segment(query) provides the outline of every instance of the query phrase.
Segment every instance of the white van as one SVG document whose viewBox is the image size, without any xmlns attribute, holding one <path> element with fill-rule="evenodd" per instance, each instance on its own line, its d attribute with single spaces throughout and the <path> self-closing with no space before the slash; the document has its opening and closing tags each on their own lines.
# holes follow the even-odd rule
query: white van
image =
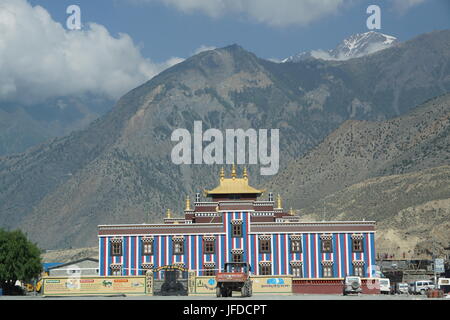
<svg viewBox="0 0 450 320">
<path fill-rule="evenodd" d="M 412 288 L 412 293 L 416 294 L 420 294 L 425 295 L 427 290 L 430 289 L 434 289 L 435 287 L 432 281 L 430 280 L 420 280 L 414 282 Z"/>
<path fill-rule="evenodd" d="M 444 293 L 446 294 L 450 293 L 450 278 L 439 278 L 438 281 L 438 289 L 443 290 Z"/>
<path fill-rule="evenodd" d="M 390 294 L 391 290 L 390 281 L 390 279 L 386 278 L 381 278 L 379 279 L 380 289 L 380 293 L 383 294 Z"/>
</svg>

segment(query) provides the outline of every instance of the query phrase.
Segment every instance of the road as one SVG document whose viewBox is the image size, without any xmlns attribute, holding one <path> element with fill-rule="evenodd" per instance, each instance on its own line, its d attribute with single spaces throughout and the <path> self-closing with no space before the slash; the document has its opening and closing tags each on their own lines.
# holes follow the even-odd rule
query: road
<svg viewBox="0 0 450 320">
<path fill-rule="evenodd" d="M 248 298 L 235 297 L 227 298 L 217 298 L 213 296 L 171 296 L 167 297 L 161 296 L 90 296 L 68 297 L 53 297 L 31 296 L 0 296 L 0 300 L 59 300 L 63 299 L 72 300 L 141 300 L 190 300 L 195 301 L 216 300 L 222 300 L 229 301 L 233 300 L 237 301 L 260 300 L 357 300 L 436 300 L 450 300 L 449 298 L 445 298 L 439 299 L 435 298 L 431 299 L 425 296 L 417 295 L 368 295 L 352 296 L 311 294 L 307 295 L 298 294 L 296 295 L 254 295 Z"/>
</svg>

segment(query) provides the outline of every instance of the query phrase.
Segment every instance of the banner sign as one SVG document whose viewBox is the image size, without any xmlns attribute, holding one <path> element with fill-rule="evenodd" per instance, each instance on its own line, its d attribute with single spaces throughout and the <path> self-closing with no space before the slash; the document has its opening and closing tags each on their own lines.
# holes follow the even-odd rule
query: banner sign
<svg viewBox="0 0 450 320">
<path fill-rule="evenodd" d="M 267 293 L 288 294 L 292 294 L 292 277 L 272 276 L 254 276 L 250 278 L 252 279 L 252 283 L 253 293 Z"/>
<path fill-rule="evenodd" d="M 152 270 L 155 272 L 158 272 L 162 270 L 168 271 L 177 270 L 184 272 L 186 272 L 189 270 L 180 266 L 174 265 L 164 265 L 166 266 L 162 266 Z"/>
<path fill-rule="evenodd" d="M 292 294 L 292 277 L 262 276 L 251 276 L 250 278 L 252 281 L 252 290 L 253 294 L 270 294 L 274 293 L 281 294 Z M 192 284 L 190 287 L 189 294 L 192 295 L 215 295 L 217 283 L 215 277 L 200 276 L 198 277 L 191 277 Z"/>
<path fill-rule="evenodd" d="M 79 278 L 71 277 L 53 277 L 43 278 L 43 295 L 58 295 L 56 296 L 64 295 L 68 296 L 73 295 L 103 295 L 126 294 L 146 295 L 146 276 L 135 276 L 133 277 L 83 277 Z"/>
</svg>

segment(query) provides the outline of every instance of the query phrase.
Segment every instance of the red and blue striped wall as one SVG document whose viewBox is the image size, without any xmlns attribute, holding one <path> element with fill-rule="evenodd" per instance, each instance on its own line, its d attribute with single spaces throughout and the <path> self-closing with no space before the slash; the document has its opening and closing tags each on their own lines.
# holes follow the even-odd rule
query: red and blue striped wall
<svg viewBox="0 0 450 320">
<path fill-rule="evenodd" d="M 365 262 L 365 277 L 374 276 L 375 268 L 375 248 L 374 233 L 363 233 L 363 252 L 357 253 L 352 252 L 351 233 L 332 233 L 333 253 L 322 253 L 320 233 L 302 233 L 302 253 L 290 253 L 290 234 L 278 233 L 271 233 L 271 253 L 258 253 L 259 243 L 258 234 L 250 234 L 250 214 L 246 212 L 229 212 L 224 214 L 224 224 L 223 233 L 215 234 L 216 240 L 216 254 L 203 254 L 203 235 L 186 234 L 184 238 L 184 255 L 173 255 L 172 248 L 172 235 L 154 235 L 154 251 L 152 256 L 143 255 L 142 240 L 143 235 L 123 235 L 122 250 L 122 256 L 110 256 L 110 236 L 99 236 L 99 263 L 100 275 L 105 276 L 111 275 L 109 265 L 114 264 L 122 264 L 122 275 L 142 275 L 144 272 L 140 266 L 145 263 L 152 263 L 155 268 L 176 263 L 182 263 L 190 270 L 195 270 L 199 276 L 203 275 L 204 264 L 214 262 L 216 269 L 222 269 L 225 262 L 232 260 L 231 249 L 243 249 L 243 259 L 251 265 L 253 274 L 259 274 L 259 262 L 264 261 L 271 261 L 273 275 L 287 275 L 291 273 L 290 261 L 302 261 L 303 273 L 303 278 L 323 278 L 322 261 L 333 261 L 333 277 L 339 278 L 353 274 L 353 261 L 357 260 Z M 241 219 L 243 227 L 243 237 L 234 239 L 231 234 L 231 223 L 232 219 Z"/>
</svg>

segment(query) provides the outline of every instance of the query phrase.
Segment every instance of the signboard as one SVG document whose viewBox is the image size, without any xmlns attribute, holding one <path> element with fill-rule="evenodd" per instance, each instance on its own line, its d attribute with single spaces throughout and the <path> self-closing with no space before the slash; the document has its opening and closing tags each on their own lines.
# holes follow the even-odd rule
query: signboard
<svg viewBox="0 0 450 320">
<path fill-rule="evenodd" d="M 125 294 L 146 294 L 146 276 L 136 276 L 134 277 L 82 277 L 78 278 L 74 277 L 53 277 L 43 278 L 43 295 L 66 296 L 75 295 L 102 295 Z"/>
<path fill-rule="evenodd" d="M 266 293 L 270 294 L 274 293 L 281 294 L 292 294 L 292 277 L 262 276 L 252 276 L 252 287 L 253 293 Z"/>
<path fill-rule="evenodd" d="M 217 283 L 216 282 L 215 277 L 207 277 L 203 276 L 201 277 L 196 277 L 195 280 L 195 293 L 198 294 L 216 294 L 216 287 Z"/>
<path fill-rule="evenodd" d="M 292 294 L 292 277 L 268 276 L 251 276 L 252 284 L 252 290 L 253 294 L 271 294 L 275 293 L 280 294 Z M 214 277 L 201 276 L 197 277 L 191 276 L 189 282 L 193 284 L 190 286 L 189 293 L 191 295 L 216 295 L 216 281 Z"/>
<path fill-rule="evenodd" d="M 155 272 L 158 272 L 162 270 L 167 271 L 180 270 L 178 271 L 186 272 L 189 270 L 180 266 L 174 265 L 165 265 L 152 270 Z"/>
<path fill-rule="evenodd" d="M 440 259 L 435 259 L 434 264 L 434 268 L 436 273 L 443 273 L 445 272 L 444 263 L 444 259 L 442 259 L 438 258 Z"/>
</svg>

